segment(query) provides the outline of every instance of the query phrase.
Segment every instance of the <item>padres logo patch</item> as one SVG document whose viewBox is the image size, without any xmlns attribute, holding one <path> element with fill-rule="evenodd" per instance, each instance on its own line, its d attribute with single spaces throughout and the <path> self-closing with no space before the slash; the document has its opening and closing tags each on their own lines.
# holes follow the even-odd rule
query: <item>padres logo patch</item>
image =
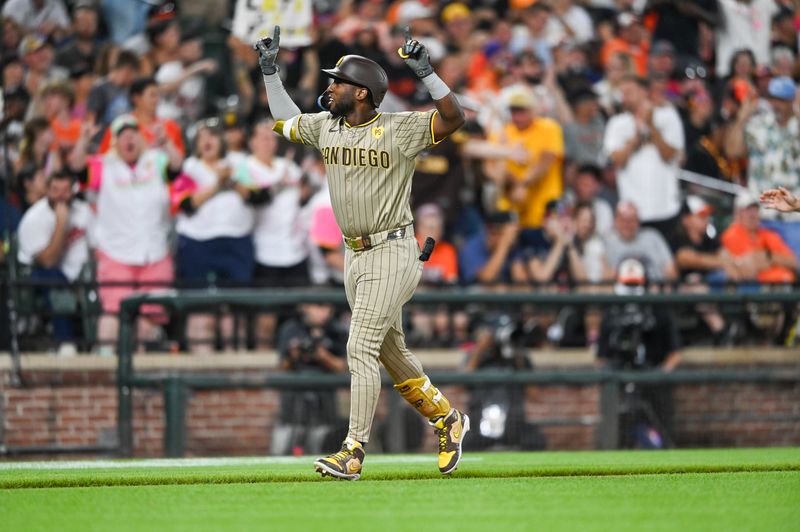
<svg viewBox="0 0 800 532">
<path fill-rule="evenodd" d="M 371 131 L 374 138 L 378 139 L 383 135 L 384 131 L 384 127 L 382 126 L 374 126 Z"/>
</svg>

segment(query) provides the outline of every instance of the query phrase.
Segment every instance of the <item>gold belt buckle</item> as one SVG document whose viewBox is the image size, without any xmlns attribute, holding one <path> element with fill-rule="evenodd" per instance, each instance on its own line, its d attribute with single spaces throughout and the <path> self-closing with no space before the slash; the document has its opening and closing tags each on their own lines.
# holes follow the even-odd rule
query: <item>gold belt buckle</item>
<svg viewBox="0 0 800 532">
<path fill-rule="evenodd" d="M 361 237 L 354 237 L 356 238 L 345 237 L 345 243 L 351 250 L 356 251 L 360 251 L 371 248 L 371 242 L 369 236 L 363 236 Z"/>
</svg>

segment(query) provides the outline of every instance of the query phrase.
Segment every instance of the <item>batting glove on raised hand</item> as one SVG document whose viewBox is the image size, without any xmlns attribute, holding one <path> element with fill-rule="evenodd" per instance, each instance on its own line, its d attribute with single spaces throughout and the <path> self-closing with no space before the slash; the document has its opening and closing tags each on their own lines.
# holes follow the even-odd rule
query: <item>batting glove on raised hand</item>
<svg viewBox="0 0 800 532">
<path fill-rule="evenodd" d="M 407 25 L 404 32 L 405 43 L 402 47 L 398 49 L 398 53 L 404 61 L 415 73 L 419 78 L 423 78 L 433 73 L 433 68 L 430 63 L 430 58 L 426 47 L 418 41 L 412 38 L 410 34 L 410 29 Z"/>
<path fill-rule="evenodd" d="M 265 38 L 259 41 L 254 45 L 254 49 L 258 51 L 259 55 L 259 63 L 261 70 L 264 75 L 270 75 L 278 72 L 278 67 L 275 63 L 279 49 L 280 33 L 280 26 L 275 26 L 272 38 Z"/>
</svg>

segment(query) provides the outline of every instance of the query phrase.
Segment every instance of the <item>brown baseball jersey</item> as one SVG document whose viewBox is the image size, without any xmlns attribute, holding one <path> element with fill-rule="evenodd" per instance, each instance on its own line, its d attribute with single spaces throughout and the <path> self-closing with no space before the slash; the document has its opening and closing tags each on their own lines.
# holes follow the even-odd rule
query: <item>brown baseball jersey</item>
<svg viewBox="0 0 800 532">
<path fill-rule="evenodd" d="M 358 237 L 409 225 L 413 222 L 409 201 L 416 154 L 434 143 L 432 124 L 437 111 L 423 112 L 380 113 L 368 122 L 355 126 L 349 125 L 344 118 L 335 117 L 327 111 L 314 114 L 302 114 L 275 126 L 289 140 L 312 146 L 320 150 L 326 168 L 333 210 L 342 233 L 349 237 Z"/>
</svg>

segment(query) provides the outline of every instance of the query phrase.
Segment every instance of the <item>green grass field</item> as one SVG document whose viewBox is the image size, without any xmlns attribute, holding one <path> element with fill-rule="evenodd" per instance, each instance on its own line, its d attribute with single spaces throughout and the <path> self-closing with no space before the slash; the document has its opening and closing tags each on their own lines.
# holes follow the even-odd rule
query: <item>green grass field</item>
<svg viewBox="0 0 800 532">
<path fill-rule="evenodd" d="M 312 458 L 262 458 L 0 463 L 0 531 L 47 530 L 255 530 L 296 531 L 339 530 L 351 532 L 365 530 L 443 531 L 596 530 L 800 531 L 800 449 L 741 449 L 651 452 L 474 453 L 466 455 L 453 478 L 439 478 L 433 455 L 368 455 L 362 480 L 353 482 L 319 479 L 311 467 Z"/>
</svg>

